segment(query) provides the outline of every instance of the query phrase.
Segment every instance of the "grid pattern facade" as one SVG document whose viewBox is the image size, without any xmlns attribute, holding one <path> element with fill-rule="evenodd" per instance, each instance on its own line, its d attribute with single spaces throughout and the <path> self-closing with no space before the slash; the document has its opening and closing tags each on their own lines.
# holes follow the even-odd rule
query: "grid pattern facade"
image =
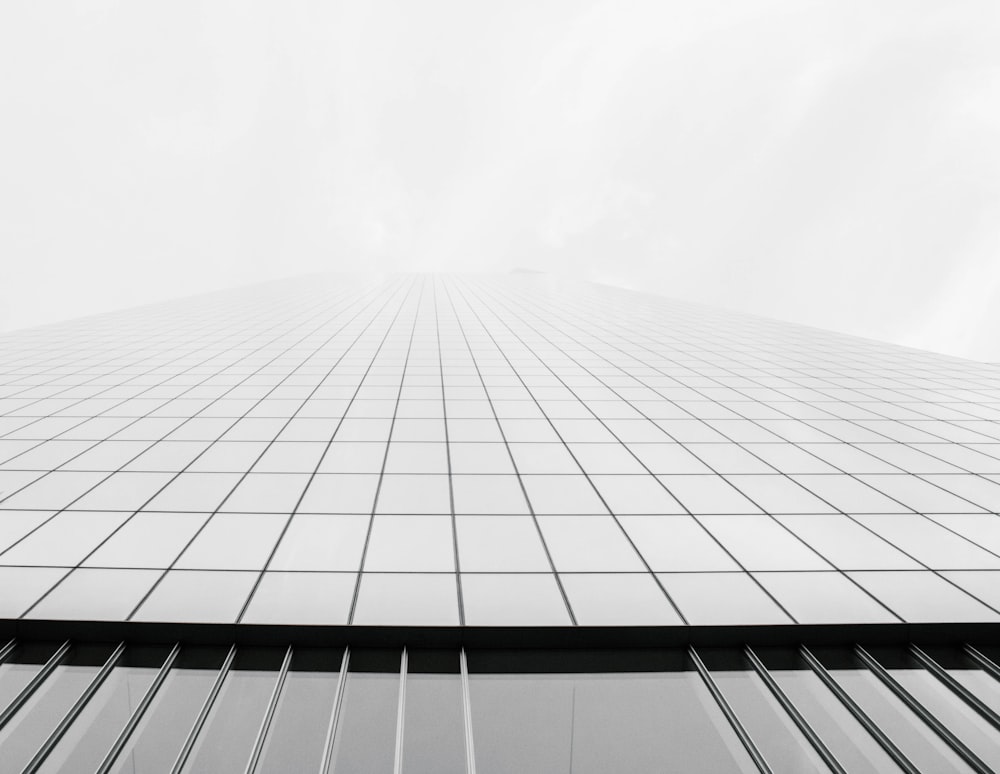
<svg viewBox="0 0 1000 774">
<path fill-rule="evenodd" d="M 637 625 L 1000 621 L 1000 368 L 588 284 L 516 274 L 508 277 L 305 278 L 106 315 L 0 336 L 0 618 L 382 625 Z"/>
</svg>

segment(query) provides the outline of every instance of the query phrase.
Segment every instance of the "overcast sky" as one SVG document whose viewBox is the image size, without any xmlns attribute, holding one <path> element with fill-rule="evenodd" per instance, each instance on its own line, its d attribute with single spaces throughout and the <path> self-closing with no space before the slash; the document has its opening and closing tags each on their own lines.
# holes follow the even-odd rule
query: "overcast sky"
<svg viewBox="0 0 1000 774">
<path fill-rule="evenodd" d="M 571 275 L 984 360 L 1000 361 L 1000 4 L 993 0 L 601 0 L 169 0 L 6 0 L 0 4 L 0 329 L 8 329 L 303 272 L 356 270 L 501 271 L 522 267 Z"/>
</svg>

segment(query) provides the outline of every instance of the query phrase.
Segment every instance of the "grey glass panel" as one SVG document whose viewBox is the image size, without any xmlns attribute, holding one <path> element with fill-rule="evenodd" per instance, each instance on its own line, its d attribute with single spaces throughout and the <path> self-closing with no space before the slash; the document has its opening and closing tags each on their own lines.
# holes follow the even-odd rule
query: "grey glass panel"
<svg viewBox="0 0 1000 774">
<path fill-rule="evenodd" d="M 324 745 L 335 699 L 342 654 L 338 651 L 322 651 L 296 650 L 280 696 L 255 774 L 286 774 L 290 772 L 317 772 L 321 763 Z"/>
<path fill-rule="evenodd" d="M 977 697 L 994 711 L 1000 714 L 1000 681 L 981 669 L 978 665 L 962 653 L 941 653 L 939 649 L 930 649 L 930 655 L 947 670 L 948 674 Z"/>
<path fill-rule="evenodd" d="M 726 671 L 713 671 L 712 676 L 775 774 L 804 774 L 808 772 L 827 772 L 828 768 L 756 674 L 748 671 Z"/>
<path fill-rule="evenodd" d="M 226 678 L 182 771 L 186 774 L 243 774 L 277 679 L 282 652 L 277 649 L 247 649 L 239 651 L 232 668 Z"/>
<path fill-rule="evenodd" d="M 936 772 L 967 772 L 972 770 L 954 753 L 916 716 L 881 684 L 867 669 L 838 668 L 831 671 L 833 676 L 879 727 L 921 771 Z"/>
<path fill-rule="evenodd" d="M 994 769 L 1000 770 L 1000 733 L 990 725 L 974 710 L 929 672 L 912 661 L 907 668 L 902 666 L 892 667 L 890 663 L 897 660 L 892 653 L 886 656 L 876 651 L 874 655 L 888 668 L 889 673 L 922 705 L 947 727 L 981 759 Z"/>
<path fill-rule="evenodd" d="M 332 771 L 336 774 L 389 774 L 393 771 L 399 684 L 399 653 L 374 653 L 354 652 L 351 657 L 351 670 L 348 674 L 342 708 L 334 745 Z"/>
<path fill-rule="evenodd" d="M 651 674 L 589 674 L 577 675 L 475 674 L 470 676 L 471 709 L 477 773 L 482 774 L 549 774 L 556 771 L 583 774 L 676 772 L 714 774 L 757 771 L 696 674 L 687 671 Z"/>
<path fill-rule="evenodd" d="M 14 774 L 21 771 L 97 674 L 103 661 L 110 655 L 110 648 L 103 647 L 82 647 L 74 651 L 66 662 L 56 668 L 0 732 L 0 774 Z"/>
<path fill-rule="evenodd" d="M 112 767 L 114 774 L 167 774 L 171 769 L 217 676 L 225 654 L 221 649 L 184 648 Z"/>
<path fill-rule="evenodd" d="M 852 774 L 878 774 L 901 771 L 878 743 L 858 722 L 812 671 L 804 669 L 771 669 L 772 676 L 809 724 L 831 751 L 839 762 Z"/>
<path fill-rule="evenodd" d="M 466 758 L 461 679 L 458 673 L 458 656 L 456 652 L 423 654 L 419 652 L 410 653 L 406 686 L 403 726 L 402 774 L 461 774 L 466 771 Z"/>
<path fill-rule="evenodd" d="M 10 703 L 28 684 L 54 652 L 57 647 L 55 643 L 27 643 L 17 647 L 15 651 L 9 656 L 6 662 L 0 665 L 0 711 L 6 708 Z"/>
<path fill-rule="evenodd" d="M 147 691 L 166 655 L 166 651 L 161 649 L 128 648 L 119 666 L 114 668 L 46 759 L 39 770 L 45 774 L 73 774 L 92 771 L 97 768 Z"/>
</svg>

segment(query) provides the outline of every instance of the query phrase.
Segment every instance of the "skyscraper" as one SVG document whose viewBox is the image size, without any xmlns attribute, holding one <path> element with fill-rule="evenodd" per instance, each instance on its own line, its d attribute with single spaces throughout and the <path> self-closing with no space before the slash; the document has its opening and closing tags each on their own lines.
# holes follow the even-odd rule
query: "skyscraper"
<svg viewBox="0 0 1000 774">
<path fill-rule="evenodd" d="M 522 275 L 506 277 L 307 278 L 173 302 L 9 334 L 0 340 L 0 632 L 0 772 L 512 772 L 993 771 L 1000 763 L 1000 368 L 593 285 Z"/>
</svg>

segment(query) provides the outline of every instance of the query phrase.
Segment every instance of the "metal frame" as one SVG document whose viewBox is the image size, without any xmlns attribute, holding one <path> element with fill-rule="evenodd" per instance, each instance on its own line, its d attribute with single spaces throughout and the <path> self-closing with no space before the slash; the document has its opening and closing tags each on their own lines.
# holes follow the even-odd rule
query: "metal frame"
<svg viewBox="0 0 1000 774">
<path fill-rule="evenodd" d="M 771 768 L 720 690 L 693 646 L 689 646 L 687 653 L 696 670 L 720 709 L 757 767 L 761 774 L 774 774 Z"/>
<path fill-rule="evenodd" d="M 466 651 L 462 647 L 459 651 L 460 669 L 460 676 L 462 688 L 463 712 L 467 765 L 467 774 L 476 774 L 476 768 L 471 709 L 470 685 Z"/>
<path fill-rule="evenodd" d="M 220 669 L 215 682 L 210 690 L 194 723 L 171 769 L 171 774 L 179 774 L 189 756 L 199 734 L 229 672 L 237 651 L 235 643 L 230 649 Z"/>
<path fill-rule="evenodd" d="M 778 702 L 829 768 L 836 774 L 848 774 L 841 764 L 789 698 L 779 686 L 763 663 L 750 647 L 746 646 L 744 650 L 744 654 L 754 670 L 764 683 Z"/>
<path fill-rule="evenodd" d="M 349 665 L 350 652 L 349 648 L 345 648 L 343 656 L 336 690 L 325 742 L 323 754 L 320 764 L 319 774 L 328 774 L 332 765 L 335 738 L 339 721 L 339 717 L 342 706 Z"/>
<path fill-rule="evenodd" d="M 977 663 L 978 666 L 991 675 L 995 679 L 1000 680 L 1000 666 L 983 654 L 978 649 L 968 644 L 964 644 L 964 652 Z"/>
<path fill-rule="evenodd" d="M 799 652 L 806 664 L 851 714 L 869 733 L 896 764 L 907 774 L 922 774 L 919 770 L 850 696 L 814 655 L 805 646 L 801 646 Z"/>
<path fill-rule="evenodd" d="M 900 684 L 888 672 L 879 662 L 860 645 L 856 645 L 854 652 L 862 663 L 903 703 L 939 736 L 941 740 L 979 774 L 995 774 L 994 770 L 984 762 Z"/>
<path fill-rule="evenodd" d="M 992 774 L 988 765 L 910 693 L 862 646 L 854 643 L 852 651 L 861 664 L 978 774 Z M 919 770 L 860 707 L 804 643 L 797 648 L 803 662 L 904 773 L 919 774 Z M 846 774 L 846 770 L 777 682 L 750 644 L 743 644 L 742 652 L 750 671 L 755 673 L 833 774 Z M 21 772 L 35 774 L 122 659 L 127 643 L 119 642 L 107 660 Z M 773 770 L 717 684 L 693 643 L 685 649 L 691 664 L 761 774 L 773 774 Z M 147 712 L 177 660 L 182 645 L 175 643 L 95 773 L 108 774 Z M 172 774 L 179 774 L 185 768 L 237 657 L 237 644 L 232 644 L 170 770 Z M 915 661 L 993 727 L 1000 731 L 1000 715 L 959 682 L 921 647 L 909 641 L 907 648 Z M 288 643 L 244 770 L 245 774 L 253 774 L 259 767 L 266 741 L 283 694 L 295 649 Z M 344 647 L 318 774 L 330 774 L 350 668 L 350 650 Z M 7 723 L 69 654 L 73 643 L 68 639 L 60 645 L 0 715 L 0 727 Z M 458 647 L 467 774 L 476 773 L 467 649 Z M 393 774 L 402 772 L 409 651 L 405 646 L 400 651 L 399 680 Z M 1000 667 L 974 647 L 965 643 L 964 651 L 979 668 L 1000 680 Z M 21 642 L 13 639 L 0 648 L 0 664 L 7 660 Z"/>
<path fill-rule="evenodd" d="M 95 676 L 53 730 L 35 754 L 22 770 L 22 774 L 34 774 L 38 769 L 110 674 L 113 668 L 117 665 L 125 651 L 125 643 L 121 641 Z"/>
<path fill-rule="evenodd" d="M 920 664 L 996 729 L 1000 731 L 1000 717 L 997 713 L 957 680 L 944 668 L 915 644 L 910 644 L 910 652 Z"/>
<path fill-rule="evenodd" d="M 287 675 L 293 655 L 293 649 L 290 644 L 287 649 L 282 663 L 263 718 L 254 742 L 253 748 L 245 769 L 245 774 L 253 774 L 259 762 L 266 736 L 272 722 L 276 709 Z"/>
<path fill-rule="evenodd" d="M 171 669 L 180 651 L 180 644 L 176 643 L 163 663 L 153 681 L 136 707 L 102 762 L 94 774 L 107 774 L 141 720 L 149 706 Z"/>
<path fill-rule="evenodd" d="M 1 730 L 54 669 L 64 660 L 70 649 L 70 641 L 66 640 L 57 649 L 26 686 L 12 699 L 8 705 L 0 714 L 0 728 Z"/>
</svg>

